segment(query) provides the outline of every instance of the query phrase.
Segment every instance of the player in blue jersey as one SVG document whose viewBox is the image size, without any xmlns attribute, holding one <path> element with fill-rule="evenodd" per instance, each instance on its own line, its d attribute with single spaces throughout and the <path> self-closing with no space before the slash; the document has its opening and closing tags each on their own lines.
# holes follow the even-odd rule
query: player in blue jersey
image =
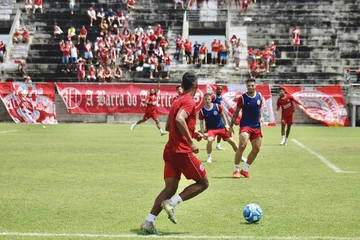
<svg viewBox="0 0 360 240">
<path fill-rule="evenodd" d="M 217 103 L 215 104 L 221 105 L 222 99 L 222 95 L 223 87 L 221 86 L 217 86 L 216 88 L 216 92 L 211 97 L 212 103 Z M 219 150 L 226 150 L 220 146 L 221 138 L 222 137 L 218 136 L 217 139 L 216 149 Z"/>
<path fill-rule="evenodd" d="M 240 178 L 240 174 L 247 178 L 251 178 L 250 177 L 248 170 L 251 165 L 255 159 L 260 150 L 262 139 L 261 125 L 263 124 L 262 109 L 262 105 L 264 101 L 262 96 L 260 92 L 255 91 L 256 86 L 255 83 L 255 79 L 250 78 L 246 81 L 247 92 L 242 94 L 238 101 L 236 110 L 233 115 L 230 125 L 230 131 L 233 131 L 233 126 L 236 119 L 238 115 L 240 110 L 242 110 L 242 117 L 240 121 L 239 142 L 239 146 L 236 152 L 235 157 L 235 165 L 233 174 L 234 178 Z M 249 139 L 253 148 L 252 149 L 248 156 L 247 161 L 241 171 L 239 171 L 239 166 L 241 159 L 241 157 L 247 145 Z"/>
<path fill-rule="evenodd" d="M 235 152 L 237 151 L 237 146 L 234 140 L 229 131 L 229 126 L 224 112 L 223 111 L 222 106 L 212 102 L 212 93 L 206 93 L 203 98 L 205 103 L 204 107 L 200 110 L 199 114 L 201 134 L 202 134 L 204 139 L 208 141 L 207 144 L 207 153 L 208 155 L 207 160 L 208 164 L 212 162 L 211 151 L 212 153 L 212 144 L 216 136 L 217 136 L 228 142 L 232 147 Z M 205 120 L 205 124 L 207 132 L 205 135 L 204 120 Z M 241 159 L 246 162 L 245 158 Z"/>
</svg>

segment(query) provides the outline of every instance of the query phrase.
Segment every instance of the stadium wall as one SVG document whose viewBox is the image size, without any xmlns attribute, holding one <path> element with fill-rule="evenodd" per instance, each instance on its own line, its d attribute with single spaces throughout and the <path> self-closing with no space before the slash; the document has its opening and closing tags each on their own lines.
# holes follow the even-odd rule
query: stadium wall
<svg viewBox="0 0 360 240">
<path fill-rule="evenodd" d="M 72 114 L 68 113 L 65 105 L 60 96 L 56 94 L 56 110 L 57 118 L 59 123 L 127 123 L 134 122 L 142 118 L 142 114 L 126 114 L 106 115 L 102 114 L 96 115 L 92 114 L 90 115 L 86 115 Z M 299 109 L 296 106 L 296 111 L 294 117 L 295 124 L 319 124 L 318 122 L 310 118 L 306 115 Z M 13 122 L 5 107 L 1 101 L 0 108 L 0 122 Z M 277 97 L 273 97 L 273 107 L 274 112 L 276 108 Z M 275 116 L 278 125 L 280 123 L 281 113 Z M 159 115 L 160 121 L 165 122 L 167 116 Z M 152 124 L 152 119 L 151 121 L 147 121 Z"/>
</svg>

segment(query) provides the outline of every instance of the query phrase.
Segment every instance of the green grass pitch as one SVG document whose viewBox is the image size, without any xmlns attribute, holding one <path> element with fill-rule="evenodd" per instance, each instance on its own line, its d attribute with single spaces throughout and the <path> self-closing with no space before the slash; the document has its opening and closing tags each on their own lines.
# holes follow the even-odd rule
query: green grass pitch
<svg viewBox="0 0 360 240">
<path fill-rule="evenodd" d="M 108 239 L 104 235 L 119 235 L 118 239 L 141 239 L 139 226 L 150 211 L 155 198 L 164 186 L 162 152 L 168 137 L 161 137 L 154 124 L 139 125 L 131 132 L 129 124 L 110 125 L 100 124 L 63 124 L 47 126 L 32 125 L 0 124 L 0 239 Z M 253 178 L 232 179 L 234 152 L 226 142 L 221 142 L 226 151 L 213 151 L 213 163 L 206 163 L 205 141 L 199 142 L 200 152 L 197 156 L 202 160 L 209 177 L 209 188 L 198 196 L 176 207 L 177 225 L 172 224 L 162 212 L 155 222 L 157 229 L 166 236 L 161 239 L 176 239 L 187 236 L 197 238 L 208 236 L 221 238 L 238 236 L 243 238 L 266 239 L 297 236 L 301 239 L 360 239 L 360 128 L 337 128 L 294 126 L 290 138 L 294 138 L 329 161 L 343 171 L 353 171 L 358 173 L 337 173 L 318 158 L 291 140 L 287 146 L 280 146 L 280 127 L 263 128 L 263 145 L 257 159 L 249 170 Z M 254 202 L 261 206 L 264 212 L 263 219 L 257 224 L 247 224 L 241 215 L 244 205 Z M 8 235 L 3 233 L 46 233 L 48 236 L 32 236 Z M 61 237 L 53 235 L 58 233 L 77 234 L 100 234 L 96 237 L 70 235 Z M 182 178 L 179 191 L 191 182 Z"/>
</svg>

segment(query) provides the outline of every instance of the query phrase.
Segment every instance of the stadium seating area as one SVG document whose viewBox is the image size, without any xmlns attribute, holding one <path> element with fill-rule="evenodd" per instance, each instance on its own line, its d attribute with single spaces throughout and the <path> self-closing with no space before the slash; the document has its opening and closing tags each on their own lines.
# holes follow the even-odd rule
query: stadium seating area
<svg viewBox="0 0 360 240">
<path fill-rule="evenodd" d="M 236 9 L 234 4 L 228 12 L 231 20 L 227 24 L 233 27 L 247 27 L 247 48 L 262 49 L 264 45 L 268 45 L 274 40 L 281 54 L 277 59 L 276 67 L 272 67 L 269 73 L 262 73 L 259 78 L 263 82 L 272 84 L 289 83 L 295 84 L 304 83 L 311 83 L 329 84 L 338 83 L 343 80 L 344 73 L 347 68 L 356 69 L 360 64 L 359 42 L 360 8 L 356 0 L 323 0 L 319 1 L 291 0 L 281 0 L 281 4 L 275 4 L 273 0 L 255 4 L 251 4 L 246 15 L 242 14 Z M 44 14 L 22 14 L 21 26 L 29 29 L 32 34 L 31 46 L 15 46 L 8 62 L 12 63 L 14 59 L 25 58 L 29 66 L 29 74 L 34 81 L 77 81 L 76 73 L 62 73 L 61 54 L 59 50 L 59 40 L 52 40 L 53 25 L 57 24 L 65 32 L 72 24 L 79 31 L 83 24 L 88 28 L 88 39 L 93 41 L 99 36 L 100 28 L 96 27 L 90 28 L 87 11 L 91 5 L 97 10 L 101 7 L 117 9 L 121 9 L 126 13 L 126 1 L 100 0 L 91 2 L 84 0 L 78 0 L 75 9 L 75 14 L 71 15 L 67 0 L 50 1 L 44 0 Z M 160 23 L 169 42 L 169 54 L 173 55 L 175 51 L 175 37 L 183 32 L 184 11 L 180 7 L 175 10 L 171 0 L 137 0 L 135 9 L 130 12 L 128 21 L 129 29 L 134 29 L 138 26 L 145 28 L 149 25 L 154 27 Z M 199 68 L 195 65 L 189 65 L 172 61 L 172 77 L 169 81 L 178 82 L 182 73 L 190 69 L 198 73 L 199 79 L 220 82 L 242 83 L 248 76 L 246 66 L 235 72 L 232 63 L 220 68 L 208 65 Z M 123 71 L 125 82 L 149 82 L 149 72 Z M 295 26 L 299 26 L 301 33 L 301 43 L 299 51 L 295 56 L 291 41 L 291 29 Z M 15 68 L 2 71 L 0 76 L 2 81 L 22 81 L 23 77 Z M 14 6 L 24 11 L 24 1 L 20 0 Z M 12 17 L 17 12 L 13 8 Z"/>
</svg>

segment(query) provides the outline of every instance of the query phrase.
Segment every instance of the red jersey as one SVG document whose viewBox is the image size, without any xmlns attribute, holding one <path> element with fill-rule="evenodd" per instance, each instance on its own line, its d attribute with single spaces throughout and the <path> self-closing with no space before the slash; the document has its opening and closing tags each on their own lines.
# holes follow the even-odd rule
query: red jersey
<svg viewBox="0 0 360 240">
<path fill-rule="evenodd" d="M 149 93 L 148 97 L 147 95 L 146 102 L 152 102 L 150 103 L 156 102 L 157 98 L 157 93 L 155 93 L 155 94 L 151 96 Z M 156 111 L 156 105 L 151 104 L 147 104 L 146 112 L 147 111 Z"/>
<path fill-rule="evenodd" d="M 293 103 L 294 99 L 292 96 L 285 96 L 284 98 L 280 97 L 278 98 L 277 105 L 277 112 L 281 106 L 282 112 L 282 116 L 288 116 L 292 115 L 295 111 L 295 108 Z"/>
<path fill-rule="evenodd" d="M 211 46 L 212 48 L 212 52 L 218 52 L 219 44 L 218 42 L 212 42 Z"/>
<path fill-rule="evenodd" d="M 202 46 L 199 51 L 199 54 L 205 54 L 207 50 L 206 46 Z"/>
<path fill-rule="evenodd" d="M 192 48 L 192 43 L 190 42 L 185 42 L 184 44 L 185 52 L 191 52 Z"/>
<path fill-rule="evenodd" d="M 186 123 L 190 133 L 191 138 L 194 134 L 196 122 L 196 117 L 195 102 L 191 96 L 186 93 L 178 98 L 174 101 L 170 110 L 169 117 L 169 139 L 165 147 L 164 151 L 169 151 L 179 153 L 188 153 L 192 152 L 191 149 L 190 144 L 187 140 L 185 136 L 181 133 L 177 126 L 176 121 L 176 117 L 178 113 L 181 109 L 185 111 L 188 115 L 188 118 L 186 119 Z"/>
<path fill-rule="evenodd" d="M 41 3 L 44 1 L 40 0 L 35 0 L 34 3 L 39 6 L 43 4 Z"/>
<path fill-rule="evenodd" d="M 165 56 L 163 58 L 166 65 L 169 66 L 171 62 L 171 59 L 169 55 Z"/>
<path fill-rule="evenodd" d="M 87 35 L 88 32 L 87 29 L 83 28 L 80 30 L 80 35 Z"/>
<path fill-rule="evenodd" d="M 154 33 L 156 36 L 163 35 L 163 29 L 159 28 L 156 28 L 154 32 Z"/>
</svg>

